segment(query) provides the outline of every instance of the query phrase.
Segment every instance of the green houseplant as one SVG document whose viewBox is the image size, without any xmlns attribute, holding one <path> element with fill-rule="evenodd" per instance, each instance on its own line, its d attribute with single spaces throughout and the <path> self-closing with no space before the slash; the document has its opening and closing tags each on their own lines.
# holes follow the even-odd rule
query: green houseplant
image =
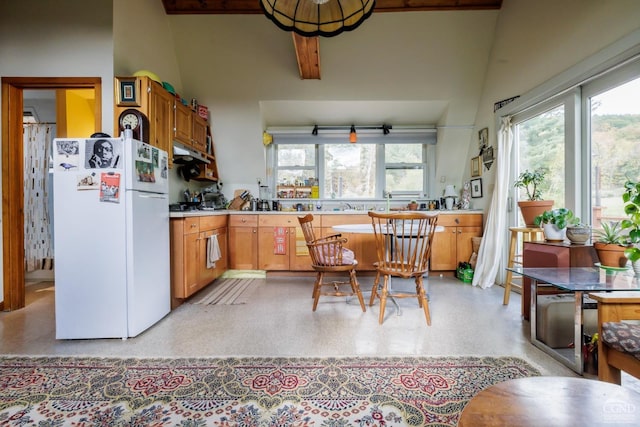
<svg viewBox="0 0 640 427">
<path fill-rule="evenodd" d="M 628 218 L 622 220 L 621 225 L 622 229 L 628 230 L 628 243 L 631 245 L 625 249 L 625 255 L 631 262 L 636 274 L 640 275 L 640 186 L 640 182 L 636 182 L 628 179 L 624 186 L 624 192 L 622 196 L 624 204 L 624 211 Z"/>
<path fill-rule="evenodd" d="M 525 189 L 526 199 L 518 201 L 518 205 L 525 223 L 527 227 L 531 227 L 535 226 L 534 219 L 545 211 L 549 210 L 553 205 L 553 200 L 543 200 L 540 189 L 540 185 L 543 184 L 546 178 L 547 171 L 543 168 L 539 168 L 534 170 L 525 170 L 520 173 L 517 179 L 514 183 L 514 188 Z"/>
<path fill-rule="evenodd" d="M 601 224 L 601 229 L 595 231 L 595 239 L 594 246 L 602 266 L 617 267 L 624 267 L 628 261 L 624 251 L 629 248 L 627 237 L 624 232 L 620 221 L 608 221 Z"/>
<path fill-rule="evenodd" d="M 576 217 L 572 210 L 565 208 L 555 208 L 557 209 L 548 210 L 535 217 L 534 222 L 535 226 L 544 228 L 545 238 L 549 241 L 562 241 L 565 239 L 567 226 L 578 225 L 580 222 L 580 218 Z"/>
</svg>

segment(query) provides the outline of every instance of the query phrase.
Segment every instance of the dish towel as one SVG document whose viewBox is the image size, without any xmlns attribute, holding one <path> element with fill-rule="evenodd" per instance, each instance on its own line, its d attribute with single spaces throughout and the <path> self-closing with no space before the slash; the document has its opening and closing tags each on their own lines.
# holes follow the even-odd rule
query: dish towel
<svg viewBox="0 0 640 427">
<path fill-rule="evenodd" d="M 221 254 L 217 236 L 217 234 L 209 236 L 207 243 L 207 268 L 209 269 L 215 267 L 215 263 L 221 258 Z"/>
</svg>

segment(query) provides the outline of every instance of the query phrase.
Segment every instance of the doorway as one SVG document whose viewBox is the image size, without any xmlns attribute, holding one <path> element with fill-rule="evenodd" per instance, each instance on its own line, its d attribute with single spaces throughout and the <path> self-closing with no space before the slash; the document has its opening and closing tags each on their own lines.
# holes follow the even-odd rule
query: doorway
<svg viewBox="0 0 640 427">
<path fill-rule="evenodd" d="M 23 91 L 34 89 L 60 90 L 65 89 L 92 89 L 95 97 L 94 111 L 95 123 L 94 129 L 102 129 L 101 78 L 49 77 L 2 77 L 2 217 L 3 243 L 3 301 L 0 305 L 0 309 L 7 311 L 19 309 L 25 306 L 24 238 L 24 200 L 23 129 L 22 125 L 24 108 Z"/>
</svg>

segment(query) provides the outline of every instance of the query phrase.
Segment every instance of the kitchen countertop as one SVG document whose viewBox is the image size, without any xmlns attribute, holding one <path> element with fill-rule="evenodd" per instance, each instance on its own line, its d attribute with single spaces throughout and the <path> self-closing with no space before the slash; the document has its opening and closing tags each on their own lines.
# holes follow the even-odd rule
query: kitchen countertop
<svg viewBox="0 0 640 427">
<path fill-rule="evenodd" d="M 368 211 L 362 210 L 332 211 L 334 210 L 318 211 L 250 211 L 228 210 L 195 210 L 197 211 L 170 212 L 170 218 L 184 218 L 205 216 L 253 214 L 258 215 L 305 215 L 308 213 L 312 213 L 320 215 L 367 215 Z M 482 214 L 483 210 L 440 210 L 436 211 L 416 211 L 419 212 L 428 212 L 446 215 L 463 214 Z"/>
</svg>

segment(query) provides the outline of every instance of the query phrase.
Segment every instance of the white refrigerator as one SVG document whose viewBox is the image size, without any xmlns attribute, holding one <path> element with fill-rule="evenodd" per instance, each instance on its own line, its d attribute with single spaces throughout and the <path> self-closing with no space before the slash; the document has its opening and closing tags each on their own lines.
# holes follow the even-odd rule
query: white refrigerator
<svg viewBox="0 0 640 427">
<path fill-rule="evenodd" d="M 168 195 L 168 158 L 166 152 L 136 140 L 120 138 L 58 138 L 53 143 L 55 279 L 56 339 L 124 338 L 134 337 L 155 324 L 170 311 L 169 222 Z"/>
</svg>

